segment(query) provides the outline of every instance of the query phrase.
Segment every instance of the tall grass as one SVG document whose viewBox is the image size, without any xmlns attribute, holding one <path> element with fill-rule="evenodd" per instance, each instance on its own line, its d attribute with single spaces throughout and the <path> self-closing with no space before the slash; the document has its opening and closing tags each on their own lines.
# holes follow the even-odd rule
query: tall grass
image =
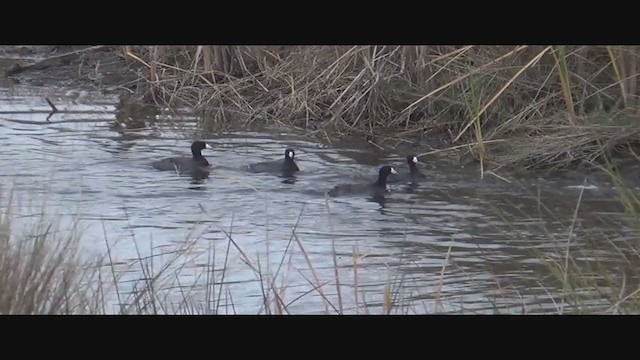
<svg viewBox="0 0 640 360">
<path fill-rule="evenodd" d="M 138 64 L 157 101 L 173 104 L 181 103 L 207 111 L 209 121 L 245 124 L 261 121 L 287 126 L 331 142 L 340 137 L 354 135 L 366 136 L 372 143 L 392 146 L 399 141 L 426 135 L 443 135 L 451 147 L 471 143 L 470 151 L 483 162 L 483 167 L 555 168 L 595 162 L 605 150 L 624 150 L 616 145 L 625 144 L 637 149 L 638 125 L 635 113 L 638 54 L 634 46 L 373 46 L 178 46 L 128 47 L 122 51 L 132 64 Z M 475 79 L 485 79 L 481 84 L 482 97 L 470 113 L 466 84 Z M 604 139 L 605 148 L 594 145 Z"/>
<path fill-rule="evenodd" d="M 48 219 L 44 213 L 34 218 L 29 225 L 17 228 L 13 224 L 13 192 L 9 192 L 6 203 L 2 203 L 0 209 L 0 290 L 0 314 L 63 314 L 82 313 L 96 311 L 100 305 L 97 301 L 100 297 L 87 285 L 96 280 L 97 273 L 86 270 L 93 264 L 81 262 L 78 257 L 78 245 L 79 233 L 74 228 L 62 229 Z"/>
<path fill-rule="evenodd" d="M 603 164 L 597 168 L 609 176 L 617 192 L 617 202 L 621 212 L 614 217 L 605 218 L 592 213 L 588 216 L 589 222 L 599 222 L 602 226 L 584 226 L 585 219 L 581 215 L 585 190 L 583 186 L 577 195 L 572 215 L 569 219 L 560 217 L 557 210 L 549 207 L 541 202 L 538 192 L 538 214 L 526 213 L 513 203 L 517 219 L 527 219 L 533 224 L 539 219 L 548 219 L 554 223 L 561 224 L 561 231 L 553 232 L 543 225 L 531 225 L 528 230 L 537 234 L 543 234 L 549 245 L 553 244 L 557 246 L 555 251 L 544 253 L 531 243 L 530 257 L 539 259 L 548 271 L 548 278 L 557 284 L 557 288 L 561 290 L 557 296 L 548 295 L 555 305 L 557 314 L 562 314 L 568 311 L 572 313 L 619 314 L 637 314 L 640 310 L 640 274 L 637 270 L 640 259 L 640 219 L 638 211 L 640 202 L 634 191 L 619 174 L 611 159 L 611 154 L 606 150 L 603 155 Z M 519 229 L 512 227 L 510 231 L 526 243 L 528 234 L 519 234 Z M 496 211 L 505 224 L 511 224 L 513 217 Z"/>
<path fill-rule="evenodd" d="M 230 259 L 238 258 L 253 272 L 255 282 L 259 283 L 263 303 L 259 313 L 280 315 L 299 313 L 295 309 L 302 299 L 310 300 L 303 310 L 325 314 L 391 314 L 436 313 L 448 311 L 460 300 L 460 313 L 473 313 L 456 294 L 448 294 L 445 289 L 449 272 L 455 271 L 458 278 L 465 270 L 460 268 L 451 246 L 441 255 L 442 267 L 433 274 L 436 283 L 429 288 L 417 287 L 411 279 L 388 268 L 385 282 L 377 287 L 376 292 L 366 291 L 369 284 L 361 283 L 362 263 L 368 254 L 362 254 L 356 242 L 351 250 L 352 259 L 338 259 L 348 253 L 337 249 L 333 240 L 333 266 L 323 274 L 319 273 L 297 232 L 297 221 L 293 228 L 284 251 L 276 261 L 272 272 L 265 272 L 266 266 L 259 258 L 254 258 L 234 240 L 232 228 L 223 231 L 227 237 L 225 244 L 196 246 L 202 239 L 198 233 L 191 234 L 173 249 L 156 254 L 150 241 L 150 252 L 145 256 L 138 238 L 132 237 L 138 255 L 125 264 L 114 256 L 114 244 L 108 232 L 104 234 L 104 252 L 90 253 L 82 249 L 84 236 L 76 222 L 62 222 L 58 216 L 41 211 L 29 221 L 24 220 L 24 210 L 18 215 L 11 192 L 0 205 L 0 314 L 233 314 L 239 312 L 235 302 L 245 300 L 233 294 L 233 281 L 227 281 L 239 263 Z M 620 197 L 633 206 L 624 205 L 631 220 L 627 225 L 629 241 L 618 241 L 619 234 L 580 229 L 579 223 L 582 193 L 577 197 L 572 219 L 556 219 L 563 224 L 566 236 L 532 224 L 532 232 L 547 234 L 549 243 L 560 244 L 554 252 L 537 250 L 535 246 L 531 247 L 531 258 L 537 258 L 548 269 L 547 280 L 540 279 L 539 283 L 556 307 L 555 313 L 575 312 L 624 314 L 638 312 L 640 303 L 639 274 L 635 269 L 640 260 L 637 244 L 638 231 L 636 210 L 640 202 L 621 189 Z M 507 307 L 516 300 L 507 293 L 519 294 L 517 287 L 496 279 L 496 298 L 486 294 L 496 313 L 514 312 Z M 287 279 L 297 273 L 308 285 L 307 290 L 290 290 Z M 292 264 L 295 255 L 305 260 L 306 268 L 295 268 Z M 611 248 L 620 259 L 598 259 L 604 248 L 611 257 Z M 540 210 L 553 218 L 556 212 L 539 203 Z M 488 271 L 492 268 L 489 254 L 480 254 L 478 258 L 485 258 Z M 547 286 L 555 281 L 560 292 L 542 286 L 542 280 Z M 138 275 L 128 280 L 120 278 L 132 270 Z M 530 313 L 524 301 L 520 313 Z M 411 264 L 402 257 L 397 260 L 406 266 Z M 204 258 L 204 266 L 192 267 Z M 222 260 L 215 254 L 221 246 Z M 533 215 L 523 213 L 522 218 L 527 219 Z"/>
</svg>

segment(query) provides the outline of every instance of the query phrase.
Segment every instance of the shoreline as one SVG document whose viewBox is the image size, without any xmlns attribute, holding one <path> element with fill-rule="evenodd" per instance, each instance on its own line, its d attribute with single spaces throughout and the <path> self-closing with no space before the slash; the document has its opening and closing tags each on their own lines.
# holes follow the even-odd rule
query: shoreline
<svg viewBox="0 0 640 360">
<path fill-rule="evenodd" d="M 464 166 L 477 165 L 480 178 L 482 172 L 495 171 L 516 174 L 548 175 L 560 171 L 590 171 L 596 166 L 609 161 L 627 169 L 637 167 L 636 137 L 640 137 L 640 127 L 623 110 L 600 114 L 601 120 L 584 117 L 585 125 L 554 125 L 553 119 L 543 119 L 539 129 L 526 130 L 537 123 L 507 130 L 499 134 L 495 127 L 483 124 L 481 129 L 467 122 L 468 116 L 460 112 L 461 120 L 443 120 L 426 122 L 424 112 L 438 103 L 429 104 L 399 124 L 398 113 L 386 107 L 379 119 L 356 118 L 350 125 L 341 113 L 351 111 L 344 107 L 357 107 L 357 103 L 339 103 L 353 87 L 364 86 L 347 76 L 329 78 L 333 83 L 345 82 L 334 89 L 325 89 L 339 94 L 332 104 L 326 104 L 328 94 L 300 98 L 295 89 L 289 91 L 281 86 L 286 78 L 290 78 L 292 88 L 297 76 L 300 84 L 307 84 L 303 79 L 318 75 L 310 69 L 308 74 L 294 64 L 302 55 L 315 57 L 333 65 L 341 58 L 322 58 L 324 50 L 317 47 L 301 47 L 299 51 L 279 49 L 279 60 L 269 59 L 269 68 L 245 71 L 257 71 L 255 75 L 240 74 L 229 63 L 236 59 L 227 52 L 222 68 L 215 62 L 208 64 L 201 60 L 191 69 L 193 78 L 186 90 L 175 86 L 173 93 L 170 88 L 177 81 L 189 82 L 182 74 L 190 69 L 176 70 L 182 65 L 177 56 L 192 52 L 201 57 L 203 52 L 231 49 L 224 47 L 178 47 L 151 47 L 155 53 L 144 52 L 150 47 L 99 46 L 94 50 L 85 46 L 2 46 L 0 50 L 0 79 L 14 84 L 50 88 L 62 87 L 124 95 L 143 106 L 185 106 L 223 126 L 244 127 L 255 123 L 279 127 L 331 147 L 358 142 L 372 149 L 396 152 L 408 149 L 423 156 L 426 162 L 430 154 L 450 152 Z M 379 89 L 381 104 L 408 85 L 397 80 L 399 86 Z M 366 103 L 360 112 L 374 114 L 378 105 Z M 274 68 L 281 72 L 283 67 L 292 71 L 277 78 L 269 72 Z M 257 60 L 252 63 L 245 62 L 245 68 L 261 67 Z M 7 72 L 17 67 L 25 69 L 5 77 Z M 407 94 L 398 101 L 405 104 L 411 100 Z M 208 102 L 191 99 L 196 95 L 201 98 L 210 97 Z M 480 103 L 458 111 L 478 109 Z M 368 47 L 358 47 L 357 52 L 366 53 Z M 212 80 L 207 77 L 207 65 L 211 68 Z M 492 109 L 485 104 L 485 114 L 491 114 Z M 352 67 L 340 68 L 344 72 L 355 71 Z M 381 64 L 381 70 L 374 75 L 387 74 Z M 556 118 L 563 113 L 561 109 L 556 109 Z M 384 113 L 397 118 L 383 119 Z M 355 90 L 361 97 L 366 90 Z M 306 91 L 321 91 L 307 87 Z M 362 126 L 355 123 L 369 121 Z M 275 83 L 270 88 L 267 80 Z M 482 99 L 466 99 L 472 102 Z M 485 91 L 480 87 L 474 91 Z M 369 92 L 378 91 L 372 87 Z"/>
</svg>

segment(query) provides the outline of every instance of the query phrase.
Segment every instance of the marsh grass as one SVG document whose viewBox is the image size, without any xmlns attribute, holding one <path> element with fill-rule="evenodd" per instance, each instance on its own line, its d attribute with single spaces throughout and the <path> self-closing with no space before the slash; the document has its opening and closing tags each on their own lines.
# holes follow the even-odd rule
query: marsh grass
<svg viewBox="0 0 640 360">
<path fill-rule="evenodd" d="M 269 273 L 262 257 L 254 257 L 234 239 L 233 218 L 227 229 L 221 228 L 228 240 L 202 246 L 202 235 L 213 225 L 204 225 L 191 233 L 172 250 L 154 250 L 153 238 L 148 240 L 148 251 L 143 251 L 145 241 L 129 235 L 136 249 L 136 258 L 124 261 L 116 258 L 113 247 L 117 245 L 104 228 L 104 252 L 95 256 L 82 251 L 82 233 L 76 223 L 60 220 L 55 214 L 34 216 L 25 222 L 25 211 L 16 211 L 14 195 L 3 193 L 0 215 L 0 238 L 2 245 L 0 256 L 0 313 L 41 314 L 236 314 L 239 298 L 233 294 L 233 286 L 251 286 L 259 290 L 263 301 L 258 313 L 283 315 L 300 313 L 295 306 L 305 299 L 304 311 L 308 311 L 312 303 L 321 314 L 404 314 L 454 312 L 459 313 L 536 313 L 529 299 L 524 299 L 517 286 L 497 277 L 492 290 L 480 283 L 490 308 L 475 310 L 469 308 L 463 297 L 447 291 L 450 274 L 455 277 L 468 276 L 473 287 L 472 277 L 458 263 L 449 244 L 445 253 L 440 249 L 443 264 L 433 275 L 433 285 L 418 284 L 406 271 L 378 269 L 387 278 L 380 284 L 362 283 L 361 272 L 369 254 L 362 254 L 357 242 L 348 249 L 333 238 L 333 265 L 319 273 L 296 230 L 304 211 L 302 207 L 288 238 L 280 239 L 285 249 L 273 261 Z M 640 299 L 637 265 L 640 261 L 634 217 L 638 202 L 620 187 L 620 197 L 632 205 L 621 205 L 629 215 L 624 232 L 583 228 L 580 218 L 582 195 L 577 196 L 571 219 L 559 219 L 556 212 L 539 203 L 539 217 L 547 217 L 559 224 L 560 230 L 547 228 L 544 222 L 532 222 L 531 231 L 544 234 L 551 246 L 542 249 L 531 243 L 530 251 L 548 273 L 537 281 L 543 294 L 541 301 L 555 304 L 552 313 L 604 313 L 621 314 L 637 312 Z M 229 277 L 243 265 L 253 273 L 253 284 L 238 285 Z M 536 216 L 522 212 L 503 217 L 504 224 Z M 491 254 L 479 249 L 477 257 L 485 261 L 488 272 L 492 272 Z M 402 253 L 397 261 L 407 270 L 413 264 Z M 521 241 L 527 241 L 527 234 L 522 234 Z M 327 216 L 332 216 L 328 201 Z M 511 233 L 518 234 L 515 226 Z M 32 213 L 46 214 L 41 210 Z M 294 290 L 291 282 L 298 284 Z"/>
<path fill-rule="evenodd" d="M 447 139 L 447 147 L 456 147 L 467 144 L 468 152 L 482 161 L 481 172 L 490 167 L 537 168 L 559 168 L 598 161 L 604 150 L 616 150 L 627 154 L 638 145 L 638 122 L 636 118 L 638 54 L 634 46 L 372 46 L 156 46 L 146 47 L 130 46 L 123 49 L 123 56 L 140 67 L 140 75 L 148 84 L 154 100 L 164 104 L 182 104 L 202 110 L 210 123 L 242 123 L 266 122 L 298 130 L 331 144 L 342 137 L 356 135 L 365 137 L 375 146 L 388 146 L 426 135 L 437 135 Z"/>
<path fill-rule="evenodd" d="M 14 205 L 13 191 L 9 191 L 4 201 L 0 206 L 0 289 L 0 314 L 22 314 L 26 313 L 51 314 L 61 314 L 82 313 L 96 310 L 95 294 L 86 284 L 96 280 L 96 274 L 86 269 L 94 264 L 80 262 L 78 256 L 78 242 L 80 235 L 75 228 L 62 229 L 44 213 L 33 216 L 26 226 L 17 227 L 14 215 L 18 210 Z"/>
<path fill-rule="evenodd" d="M 494 212 L 515 236 L 514 240 L 519 241 L 527 245 L 530 256 L 538 261 L 547 271 L 546 282 L 538 281 L 540 287 L 554 304 L 558 314 L 570 313 L 623 314 L 634 314 L 640 312 L 640 274 L 637 270 L 640 259 L 638 248 L 640 237 L 640 224 L 637 211 L 640 203 L 633 191 L 616 171 L 606 152 L 603 166 L 599 168 L 608 174 L 618 193 L 619 213 L 612 216 L 601 216 L 590 214 L 586 219 L 581 215 L 585 189 L 584 185 L 577 194 L 573 208 L 560 211 L 556 208 L 552 209 L 540 200 L 540 192 L 528 196 L 538 197 L 538 214 L 527 213 L 514 204 L 510 204 L 515 213 L 508 214 L 494 207 Z M 544 244 L 530 242 L 527 234 L 521 232 L 521 227 L 508 225 L 524 219 L 530 222 L 528 230 L 534 233 L 544 235 Z M 553 296 L 554 291 L 548 288 L 550 283 L 560 292 Z M 572 212 L 571 218 L 563 218 L 558 213 L 564 214 Z M 552 229 L 548 224 L 556 224 Z"/>
<path fill-rule="evenodd" d="M 132 233 L 128 236 L 135 249 L 135 258 L 124 260 L 116 258 L 114 248 L 121 239 L 112 240 L 103 223 L 104 253 L 92 253 L 82 247 L 84 238 L 77 221 L 52 214 L 47 216 L 39 203 L 31 208 L 19 208 L 12 192 L 3 193 L 0 215 L 0 285 L 3 290 L 0 296 L 0 314 L 231 314 L 236 313 L 234 299 L 227 279 L 231 258 L 237 256 L 254 274 L 262 293 L 263 305 L 260 314 L 291 314 L 291 308 L 302 299 L 314 295 L 322 299 L 319 310 L 324 308 L 326 314 L 347 314 L 347 305 L 342 293 L 344 287 L 348 285 L 341 282 L 337 257 L 334 258 L 336 268 L 335 277 L 321 279 L 296 231 L 299 216 L 273 274 L 265 273 L 265 266 L 258 257 L 254 259 L 233 239 L 232 222 L 228 231 L 223 229 L 228 241 L 224 244 L 222 260 L 216 256 L 216 246 L 210 242 L 204 249 L 196 245 L 203 240 L 200 235 L 210 229 L 208 225 L 190 234 L 174 249 L 159 251 L 154 249 L 152 238 L 148 242 L 149 250 L 145 253 L 141 241 Z M 308 289 L 287 299 L 287 279 L 292 272 L 301 275 L 310 285 Z M 391 291 L 385 301 L 385 313 L 391 312 L 397 299 L 397 291 Z M 309 269 L 294 268 L 291 263 L 294 255 L 302 256 Z M 191 267 L 204 257 L 207 261 L 200 272 Z M 332 296 L 326 293 L 331 285 L 337 290 Z M 353 259 L 355 265 L 353 271 L 357 274 L 359 257 Z M 390 289 L 396 284 L 388 282 L 385 289 Z M 357 281 L 353 286 L 355 293 L 359 291 Z M 307 271 L 312 277 L 304 276 Z"/>
</svg>

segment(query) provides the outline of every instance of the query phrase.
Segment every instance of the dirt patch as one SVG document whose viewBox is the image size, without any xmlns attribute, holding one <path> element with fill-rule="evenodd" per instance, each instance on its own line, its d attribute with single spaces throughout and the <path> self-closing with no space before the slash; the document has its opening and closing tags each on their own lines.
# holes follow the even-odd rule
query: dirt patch
<svg viewBox="0 0 640 360">
<path fill-rule="evenodd" d="M 117 48 L 108 46 L 0 46 L 0 78 L 4 85 L 15 84 L 40 87 L 48 87 L 55 88 L 66 87 L 78 90 L 89 90 L 106 92 L 117 92 L 126 89 L 138 91 L 139 76 L 137 71 L 127 65 Z"/>
</svg>

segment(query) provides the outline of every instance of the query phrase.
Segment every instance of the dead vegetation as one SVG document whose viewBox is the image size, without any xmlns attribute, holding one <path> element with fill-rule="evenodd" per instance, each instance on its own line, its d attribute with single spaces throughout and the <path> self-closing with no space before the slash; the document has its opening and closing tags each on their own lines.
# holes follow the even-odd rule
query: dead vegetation
<svg viewBox="0 0 640 360">
<path fill-rule="evenodd" d="M 471 314 L 477 313 L 514 314 L 542 313 L 561 314 L 635 314 L 640 304 L 637 267 L 640 255 L 637 250 L 637 223 L 624 230 L 584 229 L 579 225 L 583 190 L 578 195 L 573 218 L 557 218 L 555 211 L 540 203 L 541 214 L 555 218 L 565 231 L 558 232 L 547 228 L 544 223 L 531 221 L 530 227 L 521 232 L 514 228 L 514 235 L 525 243 L 533 231 L 544 233 L 553 249 L 542 249 L 531 243 L 531 257 L 544 265 L 538 283 L 544 295 L 534 301 L 525 301 L 517 289 L 522 286 L 508 276 L 495 272 L 495 284 L 476 295 L 486 296 L 488 306 L 481 310 L 473 306 L 475 299 L 466 304 L 465 292 L 474 289 L 476 279 L 464 270 L 450 245 L 445 253 L 437 246 L 429 245 L 431 252 L 441 252 L 442 266 L 433 273 L 432 285 L 418 285 L 416 279 L 401 271 L 367 268 L 366 258 L 375 254 L 362 252 L 356 241 L 350 251 L 336 249 L 337 238 L 331 242 L 333 260 L 327 269 L 313 263 L 305 239 L 297 234 L 298 222 L 303 214 L 301 210 L 288 238 L 275 240 L 287 242 L 285 250 L 270 261 L 250 254 L 257 249 L 242 249 L 234 239 L 233 220 L 227 230 L 221 227 L 228 241 L 197 246 L 203 240 L 199 235 L 209 230 L 212 224 L 190 234 L 174 248 L 154 251 L 153 242 L 138 241 L 133 234 L 125 239 L 134 243 L 137 257 L 124 261 L 116 256 L 112 234 L 104 233 L 104 239 L 90 239 L 105 244 L 105 253 L 81 253 L 79 245 L 87 239 L 74 221 L 64 227 L 61 215 L 48 214 L 45 207 L 27 223 L 23 211 L 18 211 L 12 193 L 0 193 L 0 314 L 221 314 L 252 313 L 240 304 L 248 302 L 236 292 L 247 295 L 250 282 L 233 280 L 234 272 L 246 266 L 253 274 L 254 290 L 260 290 L 262 303 L 256 313 L 274 315 L 304 313 L 331 314 L 419 314 L 444 313 Z M 461 293 L 457 287 L 445 289 L 445 282 L 448 276 L 467 279 L 468 290 Z M 489 251 L 479 249 L 475 256 L 486 263 L 489 273 L 496 270 Z M 504 214 L 505 223 L 538 217 L 517 210 L 513 215 Z M 369 271 L 378 271 L 387 278 L 375 284 L 361 278 Z M 638 198 L 621 195 L 621 199 L 633 205 L 626 213 L 637 218 Z M 397 262 L 413 263 L 401 254 Z M 528 297 L 536 297 L 534 289 Z M 414 262 L 417 270 L 422 266 Z"/>
<path fill-rule="evenodd" d="M 96 303 L 89 304 L 92 292 L 88 284 L 96 280 L 94 271 L 88 271 L 85 267 L 89 263 L 80 263 L 78 256 L 78 240 L 80 236 L 77 228 L 63 229 L 54 221 L 48 220 L 44 213 L 37 217 L 27 226 L 16 227 L 12 224 L 16 217 L 12 191 L 0 204 L 0 289 L 0 314 L 60 314 L 87 313 L 96 307 Z"/>
<path fill-rule="evenodd" d="M 528 168 L 548 168 L 563 167 L 598 158 L 603 151 L 633 148 L 637 143 L 637 47 L 631 46 L 296 46 L 270 47 L 232 46 L 130 46 L 121 49 L 130 64 L 141 67 L 149 86 L 149 94 L 155 101 L 192 106 L 206 111 L 211 121 L 250 123 L 264 121 L 298 129 L 329 142 L 347 135 L 365 136 L 378 144 L 392 144 L 391 140 L 419 138 L 423 135 L 445 135 L 451 147 L 473 143 L 467 148 L 481 161 L 482 167 L 518 166 Z"/>
</svg>

